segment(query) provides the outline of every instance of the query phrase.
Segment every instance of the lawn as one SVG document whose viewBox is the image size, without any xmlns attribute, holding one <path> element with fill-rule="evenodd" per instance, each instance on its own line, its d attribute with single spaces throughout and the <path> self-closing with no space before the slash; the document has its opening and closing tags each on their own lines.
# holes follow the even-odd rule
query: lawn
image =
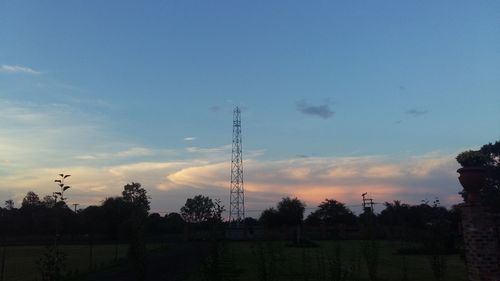
<svg viewBox="0 0 500 281">
<path fill-rule="evenodd" d="M 45 246 L 10 246 L 6 248 L 5 271 L 4 281 L 32 281 L 37 275 L 37 262 L 44 250 Z M 90 270 L 90 249 L 89 245 L 62 245 L 58 247 L 66 256 L 66 267 L 69 271 L 82 273 Z M 112 245 L 107 244 L 105 245 L 94 245 L 92 255 L 92 268 L 95 269 L 111 265 L 116 260 L 126 256 L 128 247 L 126 244 Z M 160 244 L 148 245 L 149 249 L 159 248 Z"/>
<path fill-rule="evenodd" d="M 377 260 L 374 249 L 379 249 L 378 262 L 374 262 L 377 266 L 377 280 L 391 281 L 400 280 L 414 281 L 421 280 L 435 280 L 431 266 L 430 257 L 425 255 L 401 255 L 396 253 L 401 243 L 396 242 L 378 241 L 375 247 L 369 248 L 364 241 L 318 241 L 316 247 L 304 248 L 289 247 L 288 242 L 230 242 L 219 244 L 220 261 L 217 266 L 209 259 L 204 267 L 192 275 L 191 281 L 207 279 L 211 280 L 222 279 L 250 281 L 271 280 L 306 280 L 310 281 L 339 280 L 332 277 L 340 268 L 331 261 L 339 261 L 335 263 L 352 275 L 348 280 L 369 280 L 366 260 L 363 256 L 368 256 L 371 261 Z M 465 264 L 457 255 L 446 255 L 444 259 L 446 263 L 444 280 L 456 281 L 467 280 Z M 372 249 L 371 254 L 363 254 L 363 249 Z"/>
</svg>

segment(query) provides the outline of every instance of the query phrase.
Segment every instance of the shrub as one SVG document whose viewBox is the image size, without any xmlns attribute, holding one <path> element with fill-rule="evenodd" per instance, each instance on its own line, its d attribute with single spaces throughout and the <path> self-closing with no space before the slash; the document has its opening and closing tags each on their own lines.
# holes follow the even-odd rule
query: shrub
<svg viewBox="0 0 500 281">
<path fill-rule="evenodd" d="M 488 156 L 483 153 L 480 151 L 469 150 L 461 153 L 456 157 L 457 162 L 463 167 L 485 167 L 489 160 Z"/>
</svg>

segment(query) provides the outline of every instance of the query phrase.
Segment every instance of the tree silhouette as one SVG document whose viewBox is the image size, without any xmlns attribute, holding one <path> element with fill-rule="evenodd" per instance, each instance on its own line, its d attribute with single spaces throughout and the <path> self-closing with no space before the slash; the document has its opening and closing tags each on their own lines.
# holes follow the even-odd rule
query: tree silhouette
<svg viewBox="0 0 500 281">
<path fill-rule="evenodd" d="M 11 199 L 7 200 L 6 200 L 4 204 L 5 208 L 6 209 L 10 211 L 11 210 L 13 210 L 15 205 L 14 206 L 14 201 Z"/>
<path fill-rule="evenodd" d="M 123 202 L 131 208 L 131 212 L 123 223 L 124 229 L 129 241 L 129 249 L 128 253 L 129 261 L 137 280 L 143 280 L 145 272 L 146 263 L 145 262 L 145 256 L 146 248 L 144 238 L 144 232 L 146 224 L 148 212 L 150 209 L 150 204 L 149 197 L 146 190 L 142 188 L 140 183 L 132 182 L 130 184 L 126 184 L 122 192 Z"/>
<path fill-rule="evenodd" d="M 282 224 L 292 227 L 295 227 L 295 243 L 299 244 L 301 241 L 301 225 L 303 218 L 305 210 L 305 203 L 301 201 L 297 198 L 284 197 L 279 203 L 278 201 L 277 208 L 278 214 Z"/>
<path fill-rule="evenodd" d="M 53 196 L 48 195 L 44 196 L 41 203 L 42 203 L 42 205 L 48 208 L 51 208 L 55 206 L 55 200 L 54 196 Z"/>
<path fill-rule="evenodd" d="M 274 208 L 268 208 L 262 212 L 259 218 L 259 222 L 265 226 L 268 227 L 275 227 L 281 225 L 281 223 L 278 211 Z"/>
<path fill-rule="evenodd" d="M 100 208 L 102 212 L 100 219 L 104 222 L 103 224 L 106 234 L 111 238 L 115 240 L 119 238 L 120 231 L 126 228 L 125 224 L 128 220 L 132 213 L 133 209 L 132 204 L 127 202 L 121 197 L 112 197 L 105 199 Z"/>
<path fill-rule="evenodd" d="M 495 143 L 490 143 L 482 146 L 480 150 L 483 153 L 488 157 L 487 167 L 488 171 L 486 184 L 482 191 L 482 195 L 481 197 L 486 206 L 488 206 L 490 210 L 496 213 L 500 213 L 500 141 L 496 141 Z"/>
<path fill-rule="evenodd" d="M 318 207 L 319 209 L 309 215 L 308 219 L 316 218 L 321 221 L 328 225 L 332 225 L 340 223 L 343 224 L 354 224 L 356 221 L 356 217 L 344 204 L 333 199 L 325 199 Z"/>
<path fill-rule="evenodd" d="M 184 220 L 180 214 L 175 212 L 164 216 L 166 231 L 170 233 L 181 233 L 185 224 Z"/>
<path fill-rule="evenodd" d="M 29 191 L 23 199 L 22 203 L 22 207 L 23 209 L 30 208 L 39 207 L 41 204 L 39 197 L 35 192 L 31 191 Z"/>
<path fill-rule="evenodd" d="M 187 198 L 185 205 L 181 209 L 181 214 L 185 221 L 192 223 L 199 223 L 206 222 L 213 218 L 214 214 L 218 215 L 221 220 L 220 215 L 223 209 L 220 209 L 220 205 L 216 205 L 211 198 L 202 195 L 198 195 L 193 198 Z"/>
<path fill-rule="evenodd" d="M 147 191 L 143 188 L 142 188 L 140 183 L 132 182 L 130 184 L 126 184 L 122 193 L 123 199 L 124 201 L 132 204 L 136 209 L 141 211 L 147 214 L 150 209 L 150 200 L 149 202 L 150 197 L 147 195 Z"/>
<path fill-rule="evenodd" d="M 286 225 L 290 226 L 294 226 L 298 225 L 302 222 L 305 210 L 305 204 L 297 198 L 284 197 L 277 205 L 277 209 L 281 222 Z"/>
<path fill-rule="evenodd" d="M 220 199 L 217 199 L 213 200 L 214 204 L 213 208 L 211 210 L 210 222 L 215 223 L 220 223 L 223 221 L 222 217 L 222 213 L 223 213 L 225 209 L 223 205 L 221 203 Z"/>
</svg>

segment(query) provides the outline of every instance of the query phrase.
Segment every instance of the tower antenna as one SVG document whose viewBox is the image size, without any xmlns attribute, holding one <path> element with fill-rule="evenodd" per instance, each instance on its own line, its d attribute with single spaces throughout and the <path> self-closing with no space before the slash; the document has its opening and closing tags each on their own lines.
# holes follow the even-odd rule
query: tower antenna
<svg viewBox="0 0 500 281">
<path fill-rule="evenodd" d="M 243 176 L 242 142 L 241 127 L 241 112 L 238 106 L 233 110 L 233 127 L 232 148 L 231 171 L 230 196 L 230 205 L 229 220 L 230 222 L 234 221 L 238 223 L 242 221 L 245 217 L 244 197 Z"/>
<path fill-rule="evenodd" d="M 366 214 L 366 212 L 374 213 L 374 210 L 373 205 L 378 203 L 374 203 L 372 198 L 366 198 L 367 192 L 366 192 L 362 194 L 363 202 L 362 207 L 363 205 L 363 210 Z"/>
</svg>

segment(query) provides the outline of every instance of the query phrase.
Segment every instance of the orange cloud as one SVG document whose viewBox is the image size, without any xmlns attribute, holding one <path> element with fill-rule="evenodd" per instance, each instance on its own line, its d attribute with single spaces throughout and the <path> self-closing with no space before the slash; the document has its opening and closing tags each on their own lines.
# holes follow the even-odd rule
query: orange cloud
<svg viewBox="0 0 500 281">
<path fill-rule="evenodd" d="M 245 188 L 247 196 L 253 193 L 265 193 L 274 194 L 274 200 L 281 196 L 291 195 L 299 197 L 311 202 L 319 202 L 325 198 L 332 198 L 354 202 L 359 202 L 361 193 L 368 192 L 379 201 L 390 201 L 400 199 L 418 202 L 422 199 L 444 196 L 448 193 L 460 190 L 456 181 L 456 177 L 451 173 L 442 173 L 442 171 L 452 170 L 453 162 L 440 155 L 434 157 L 414 158 L 398 163 L 388 163 L 392 160 L 381 157 L 351 158 L 346 159 L 338 158 L 311 158 L 300 160 L 260 161 L 252 160 L 245 163 Z M 229 185 L 229 163 L 210 163 L 187 168 L 167 176 L 170 183 L 166 189 L 180 185 L 219 189 L 227 189 Z M 415 174 L 427 161 L 430 167 L 426 173 Z M 448 187 L 436 186 L 440 181 L 449 181 Z"/>
<path fill-rule="evenodd" d="M 363 176 L 370 177 L 385 178 L 396 177 L 400 176 L 404 173 L 400 170 L 402 170 L 402 167 L 395 165 L 380 165 L 376 166 L 373 166 L 368 168 Z"/>
<path fill-rule="evenodd" d="M 430 154 L 402 159 L 369 156 L 365 157 L 323 157 L 270 161 L 251 159 L 244 161 L 246 201 L 249 206 L 256 205 L 261 207 L 272 206 L 283 196 L 296 196 L 314 206 L 326 198 L 331 198 L 350 204 L 359 204 L 362 193 L 366 192 L 378 202 L 400 200 L 410 203 L 417 203 L 424 199 L 443 198 L 442 202 L 449 204 L 459 203 L 462 199 L 455 194 L 461 189 L 456 179 L 454 158 L 448 155 Z M 51 194 L 54 189 L 53 179 L 60 172 L 72 174 L 69 182 L 73 187 L 68 193 L 71 203 L 98 203 L 106 197 L 119 195 L 125 183 L 132 181 L 139 182 L 153 194 L 153 205 L 166 206 L 160 202 L 174 193 L 178 204 L 182 204 L 188 196 L 194 193 L 211 194 L 223 199 L 223 204 L 228 206 L 230 171 L 230 161 L 211 162 L 207 159 L 165 162 L 142 162 L 98 168 L 81 166 L 45 169 L 35 169 L 22 173 L 15 173 L 4 177 L 1 186 L 10 189 L 18 201 L 31 189 L 40 195 Z"/>
<path fill-rule="evenodd" d="M 400 193 L 404 192 L 402 188 L 397 186 L 368 186 L 335 186 L 311 187 L 302 189 L 300 188 L 296 189 L 292 195 L 309 202 L 320 202 L 327 198 L 337 200 L 343 202 L 361 202 L 361 194 L 370 190 L 370 196 L 377 198 L 381 201 L 389 201 Z"/>
<path fill-rule="evenodd" d="M 228 176 L 230 173 L 230 164 L 225 162 L 223 163 L 208 164 L 201 166 L 197 166 L 185 168 L 168 175 L 166 178 L 172 184 L 168 185 L 172 187 L 179 186 L 184 186 L 203 187 L 207 186 L 216 187 L 228 187 Z"/>
<path fill-rule="evenodd" d="M 324 176 L 327 178 L 337 177 L 340 178 L 347 178 L 357 176 L 359 175 L 360 171 L 354 167 L 337 167 L 330 169 L 326 175 Z"/>
<path fill-rule="evenodd" d="M 290 168 L 285 170 L 285 171 L 288 176 L 289 177 L 294 179 L 301 180 L 307 179 L 310 175 L 311 171 L 310 168 L 306 167 L 301 167 L 299 168 Z"/>
</svg>

